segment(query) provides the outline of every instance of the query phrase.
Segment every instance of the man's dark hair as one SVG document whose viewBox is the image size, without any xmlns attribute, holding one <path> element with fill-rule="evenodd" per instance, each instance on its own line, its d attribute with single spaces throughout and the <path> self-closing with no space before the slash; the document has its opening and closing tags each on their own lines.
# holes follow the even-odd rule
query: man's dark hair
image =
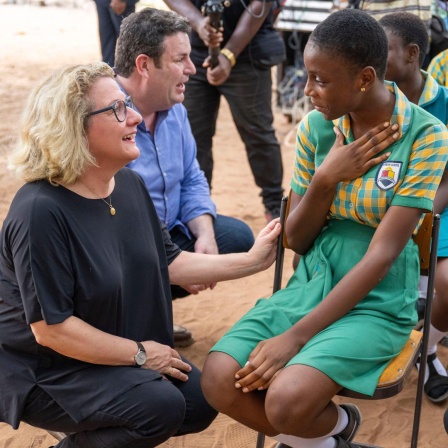
<svg viewBox="0 0 448 448">
<path fill-rule="evenodd" d="M 131 75 L 135 67 L 135 61 L 139 54 L 144 54 L 153 59 L 156 67 L 160 67 L 160 59 L 164 51 L 164 42 L 166 37 L 179 33 L 190 33 L 191 28 L 187 19 L 174 12 L 150 8 L 146 8 L 138 12 L 131 14 L 122 21 L 116 50 L 115 67 L 117 74 L 126 78 Z"/>
<path fill-rule="evenodd" d="M 401 38 L 404 45 L 415 44 L 418 46 L 420 51 L 419 58 L 420 67 L 422 66 L 428 49 L 429 41 L 428 32 L 425 24 L 417 15 L 406 12 L 398 12 L 385 15 L 379 21 L 380 25 L 389 31 L 394 35 Z"/>
<path fill-rule="evenodd" d="M 341 60 L 341 63 L 345 63 L 357 69 L 363 69 L 364 67 L 371 66 L 375 69 L 377 76 L 380 80 L 384 80 L 386 69 L 388 53 L 388 44 L 387 37 L 384 31 L 377 21 L 365 12 L 357 9 L 344 9 L 331 14 L 315 28 L 310 37 L 309 42 L 326 52 L 333 58 Z"/>
</svg>

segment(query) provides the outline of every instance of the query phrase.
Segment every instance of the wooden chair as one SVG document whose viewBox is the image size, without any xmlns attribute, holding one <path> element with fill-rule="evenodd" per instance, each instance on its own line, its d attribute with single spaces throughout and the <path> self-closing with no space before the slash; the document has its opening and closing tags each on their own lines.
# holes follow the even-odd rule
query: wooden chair
<svg viewBox="0 0 448 448">
<path fill-rule="evenodd" d="M 398 356 L 390 361 L 380 378 L 373 396 L 361 394 L 344 388 L 337 395 L 353 398 L 371 400 L 375 400 L 393 397 L 402 390 L 418 358 L 426 359 L 427 355 L 432 301 L 434 294 L 434 276 L 437 259 L 437 247 L 440 223 L 440 216 L 427 213 L 417 234 L 413 237 L 419 249 L 420 263 L 421 270 L 428 272 L 427 300 L 423 328 L 423 334 L 419 331 L 413 330 L 408 341 Z M 284 231 L 284 224 L 289 211 L 289 204 L 288 197 L 282 197 L 280 220 L 282 224 L 282 230 L 279 240 L 283 243 L 278 245 L 273 292 L 278 291 L 281 287 L 284 251 L 288 247 Z M 411 448 L 417 448 L 426 365 L 424 361 L 420 365 L 415 403 Z M 263 448 L 265 440 L 264 434 L 258 433 L 256 448 Z M 380 448 L 358 443 L 354 442 L 361 447 Z"/>
</svg>

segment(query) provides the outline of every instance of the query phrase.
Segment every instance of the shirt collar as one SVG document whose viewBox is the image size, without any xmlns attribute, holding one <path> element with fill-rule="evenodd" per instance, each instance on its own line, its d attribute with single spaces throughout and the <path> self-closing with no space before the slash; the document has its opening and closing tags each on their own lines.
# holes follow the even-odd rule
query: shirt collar
<svg viewBox="0 0 448 448">
<path fill-rule="evenodd" d="M 421 71 L 422 76 L 425 81 L 424 89 L 423 90 L 418 102 L 418 105 L 422 106 L 434 99 L 438 93 L 439 85 L 431 75 L 430 77 L 426 71 L 422 70 Z"/>
</svg>

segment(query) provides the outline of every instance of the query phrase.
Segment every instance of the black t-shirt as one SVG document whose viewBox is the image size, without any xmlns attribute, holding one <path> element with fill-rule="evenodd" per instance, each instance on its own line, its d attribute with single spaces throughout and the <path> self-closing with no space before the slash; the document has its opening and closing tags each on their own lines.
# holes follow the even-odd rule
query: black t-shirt
<svg viewBox="0 0 448 448">
<path fill-rule="evenodd" d="M 27 395 L 36 383 L 53 397 L 76 421 L 82 420 L 104 404 L 134 386 L 161 376 L 158 372 L 130 367 L 115 367 L 90 364 L 68 358 L 37 344 L 28 324 L 44 319 L 47 324 L 58 324 L 73 315 L 105 332 L 138 341 L 151 340 L 172 346 L 172 307 L 169 283 L 168 266 L 181 251 L 171 241 L 168 231 L 160 222 L 144 184 L 138 175 L 125 167 L 115 175 L 115 187 L 110 199 L 117 213 L 113 217 L 103 200 L 86 199 L 61 186 L 57 187 L 45 181 L 26 184 L 16 194 L 4 223 L 0 243 L 0 379 L 0 421 L 6 421 L 16 428 Z"/>
<path fill-rule="evenodd" d="M 270 8 L 270 12 L 252 41 L 241 53 L 236 60 L 239 62 L 251 62 L 256 61 L 273 52 L 284 51 L 283 42 L 276 31 L 273 26 L 273 12 L 274 6 L 266 1 L 266 7 Z M 240 0 L 233 0 L 229 6 L 223 9 L 222 18 L 224 33 L 224 38 L 220 48 L 224 47 L 236 28 L 239 20 L 245 10 L 244 6 Z M 208 55 L 208 49 L 204 44 L 197 33 L 192 31 L 190 40 L 192 48 L 191 59 L 195 65 L 201 65 Z M 200 11 L 206 0 L 191 0 L 191 1 Z M 243 2 L 248 6 L 250 0 Z"/>
</svg>

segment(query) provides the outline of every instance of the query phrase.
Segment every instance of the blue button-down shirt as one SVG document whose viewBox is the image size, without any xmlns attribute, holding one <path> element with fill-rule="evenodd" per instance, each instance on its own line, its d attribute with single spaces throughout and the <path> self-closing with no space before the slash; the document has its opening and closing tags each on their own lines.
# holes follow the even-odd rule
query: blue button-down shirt
<svg viewBox="0 0 448 448">
<path fill-rule="evenodd" d="M 176 226 L 180 226 L 186 234 L 190 236 L 186 223 L 192 219 L 205 214 L 209 214 L 216 218 L 216 207 L 211 198 L 208 184 L 203 172 L 199 167 L 196 157 L 196 144 L 189 124 L 185 107 L 180 104 L 176 104 L 170 110 L 159 112 L 157 117 L 154 136 L 147 130 L 144 122 L 140 123 L 137 130 L 136 143 L 140 151 L 140 157 L 127 165 L 142 177 L 154 203 L 158 216 L 167 226 L 169 230 Z"/>
</svg>

